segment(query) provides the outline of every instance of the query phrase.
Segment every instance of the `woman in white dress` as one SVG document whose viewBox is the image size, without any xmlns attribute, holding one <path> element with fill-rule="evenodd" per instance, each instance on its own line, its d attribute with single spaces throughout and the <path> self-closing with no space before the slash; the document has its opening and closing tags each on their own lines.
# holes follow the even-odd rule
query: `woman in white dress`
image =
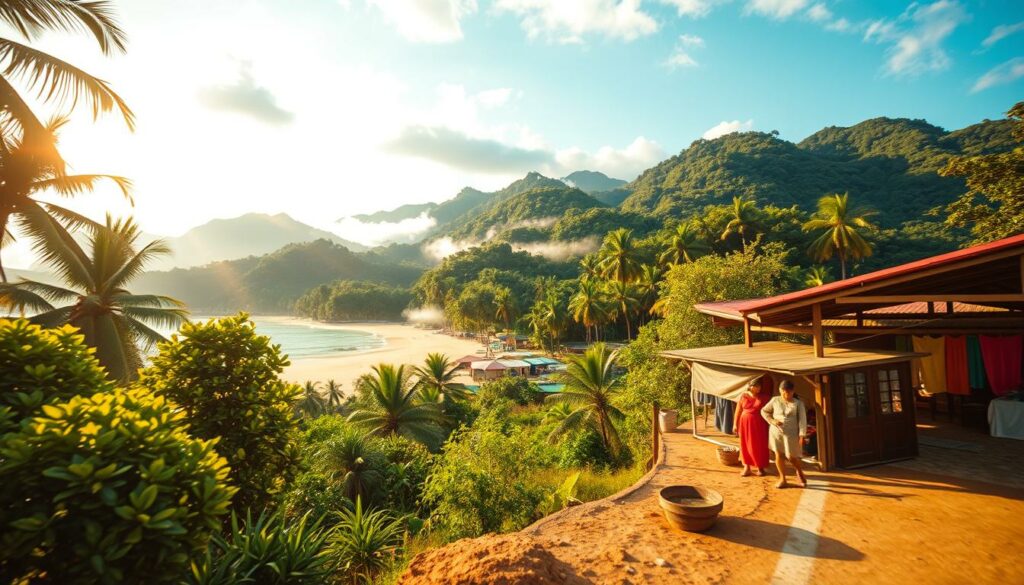
<svg viewBox="0 0 1024 585">
<path fill-rule="evenodd" d="M 806 433 L 806 410 L 804 405 L 795 395 L 795 387 L 792 381 L 784 380 L 780 385 L 780 395 L 772 398 L 761 410 L 761 415 L 770 424 L 769 439 L 769 447 L 775 454 L 775 462 L 780 477 L 776 488 L 783 488 L 787 486 L 785 463 L 788 459 L 795 469 L 800 487 L 806 487 L 806 480 L 801 465 L 802 443 Z"/>
</svg>

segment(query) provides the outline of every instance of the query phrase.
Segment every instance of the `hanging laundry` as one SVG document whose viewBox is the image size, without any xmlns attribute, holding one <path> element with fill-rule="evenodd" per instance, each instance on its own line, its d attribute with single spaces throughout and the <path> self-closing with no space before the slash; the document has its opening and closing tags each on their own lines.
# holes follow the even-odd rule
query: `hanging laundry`
<svg viewBox="0 0 1024 585">
<path fill-rule="evenodd" d="M 997 396 L 1002 396 L 1019 387 L 1022 381 L 1022 336 L 1007 336 L 1003 337 L 985 336 L 980 336 L 980 341 L 986 374 L 993 393 Z"/>
<path fill-rule="evenodd" d="M 984 389 L 988 386 L 981 346 L 980 342 L 977 336 L 973 335 L 967 337 L 968 371 L 970 388 L 980 390 Z"/>
<path fill-rule="evenodd" d="M 721 432 L 732 435 L 735 412 L 735 403 L 725 398 L 715 397 L 715 425 Z"/>
<path fill-rule="evenodd" d="M 954 394 L 968 395 L 970 391 L 968 364 L 967 338 L 962 336 L 945 336 L 945 345 L 946 390 Z"/>
<path fill-rule="evenodd" d="M 918 380 L 926 392 L 934 394 L 946 392 L 945 341 L 943 337 L 934 338 L 925 336 L 912 336 L 914 352 L 930 354 L 929 356 L 916 359 L 914 362 Z"/>
</svg>

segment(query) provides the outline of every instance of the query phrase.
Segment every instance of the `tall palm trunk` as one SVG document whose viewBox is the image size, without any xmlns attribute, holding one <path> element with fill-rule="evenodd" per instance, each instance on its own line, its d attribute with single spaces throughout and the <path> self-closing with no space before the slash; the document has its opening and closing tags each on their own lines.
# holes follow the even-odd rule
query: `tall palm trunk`
<svg viewBox="0 0 1024 585">
<path fill-rule="evenodd" d="M 628 314 L 628 309 L 625 303 L 623 303 L 622 306 L 627 332 L 627 341 L 631 340 L 631 327 L 630 320 Z"/>
<path fill-rule="evenodd" d="M 840 248 L 837 254 L 839 258 L 841 266 L 841 279 L 844 280 L 847 278 L 846 267 L 846 256 L 844 248 Z"/>
</svg>

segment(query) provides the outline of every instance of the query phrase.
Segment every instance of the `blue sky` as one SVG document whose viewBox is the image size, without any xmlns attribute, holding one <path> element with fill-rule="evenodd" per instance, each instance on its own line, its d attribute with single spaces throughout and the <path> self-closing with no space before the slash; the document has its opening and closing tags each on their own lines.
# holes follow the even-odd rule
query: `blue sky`
<svg viewBox="0 0 1024 585">
<path fill-rule="evenodd" d="M 131 42 L 127 55 L 104 59 L 86 39 L 46 38 L 39 45 L 109 80 L 138 113 L 139 129 L 133 134 L 109 116 L 97 124 L 80 115 L 61 141 L 77 171 L 122 173 L 137 181 L 136 206 L 128 209 L 111 190 L 75 203 L 85 213 L 133 213 L 150 232 L 174 235 L 214 217 L 229 217 L 252 211 L 288 214 L 370 244 L 381 233 L 339 218 L 407 203 L 444 200 L 466 185 L 493 190 L 534 169 L 554 177 L 585 168 L 628 179 L 700 138 L 735 130 L 776 130 L 794 142 L 827 125 L 850 125 L 874 116 L 924 118 L 949 130 L 999 116 L 1024 96 L 1024 2 L 1007 0 L 936 0 L 932 2 L 828 0 L 238 0 L 230 2 L 134 0 L 117 4 Z M 413 222 L 394 230 L 420 231 L 424 224 Z"/>
</svg>

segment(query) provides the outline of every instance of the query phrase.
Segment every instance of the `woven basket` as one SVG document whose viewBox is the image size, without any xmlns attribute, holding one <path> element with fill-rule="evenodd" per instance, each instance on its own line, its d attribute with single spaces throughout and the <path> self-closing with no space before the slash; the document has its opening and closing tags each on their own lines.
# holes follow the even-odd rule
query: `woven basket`
<svg viewBox="0 0 1024 585">
<path fill-rule="evenodd" d="M 724 465 L 731 466 L 738 466 L 740 463 L 740 455 L 739 450 L 733 447 L 720 447 L 717 448 L 717 453 L 719 461 Z"/>
</svg>

